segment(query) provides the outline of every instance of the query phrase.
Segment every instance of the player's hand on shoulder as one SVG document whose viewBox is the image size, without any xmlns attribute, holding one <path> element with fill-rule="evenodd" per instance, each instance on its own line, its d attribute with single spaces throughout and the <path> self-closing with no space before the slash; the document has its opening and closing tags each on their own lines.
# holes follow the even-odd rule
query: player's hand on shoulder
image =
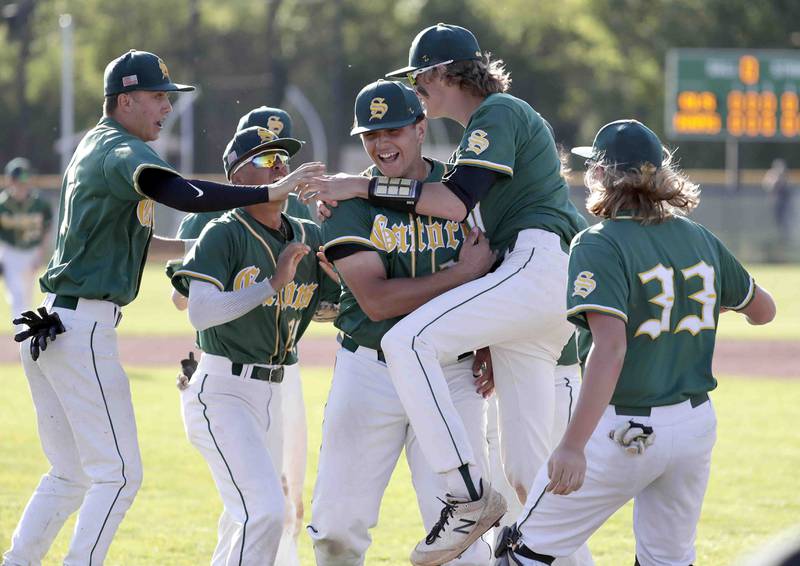
<svg viewBox="0 0 800 566">
<path fill-rule="evenodd" d="M 585 479 L 586 467 L 586 459 L 583 451 L 568 446 L 561 443 L 553 452 L 548 461 L 548 476 L 550 481 L 546 488 L 547 491 L 557 495 L 566 495 L 581 488 Z"/>
<path fill-rule="evenodd" d="M 271 201 L 285 200 L 291 192 L 302 194 L 301 192 L 306 186 L 309 181 L 325 173 L 325 165 L 320 162 L 310 162 L 302 165 L 286 176 L 271 185 L 269 195 Z"/>
<path fill-rule="evenodd" d="M 459 252 L 459 258 L 454 268 L 463 271 L 468 280 L 476 279 L 486 274 L 494 264 L 497 258 L 496 252 L 492 251 L 489 245 L 489 241 L 478 228 L 473 228 L 465 240 Z"/>
<path fill-rule="evenodd" d="M 272 287 L 276 292 L 283 288 L 285 285 L 294 279 L 297 267 L 299 263 L 310 251 L 310 247 L 305 244 L 294 242 L 288 245 L 281 253 L 278 258 L 275 274 L 270 279 L 270 283 Z"/>
</svg>

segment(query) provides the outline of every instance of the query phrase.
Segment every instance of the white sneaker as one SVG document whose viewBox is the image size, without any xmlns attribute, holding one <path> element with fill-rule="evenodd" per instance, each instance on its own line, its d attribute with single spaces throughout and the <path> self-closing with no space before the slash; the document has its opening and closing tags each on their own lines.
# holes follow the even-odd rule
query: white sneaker
<svg viewBox="0 0 800 566">
<path fill-rule="evenodd" d="M 475 541 L 497 523 L 507 510 L 506 501 L 500 493 L 489 486 L 484 489 L 482 498 L 476 501 L 466 502 L 453 500 L 448 496 L 439 519 L 425 539 L 421 541 L 411 553 L 410 560 L 414 566 L 439 566 L 457 558 Z"/>
</svg>

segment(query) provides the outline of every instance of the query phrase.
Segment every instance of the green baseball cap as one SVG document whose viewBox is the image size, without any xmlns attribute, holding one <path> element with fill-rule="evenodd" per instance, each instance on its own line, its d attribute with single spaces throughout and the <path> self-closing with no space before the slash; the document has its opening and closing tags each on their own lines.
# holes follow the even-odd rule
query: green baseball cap
<svg viewBox="0 0 800 566">
<path fill-rule="evenodd" d="M 257 126 L 271 130 L 280 137 L 288 138 L 292 138 L 293 126 L 293 122 L 289 113 L 282 109 L 273 107 L 262 106 L 252 110 L 240 118 L 237 128 L 237 131 L 250 127 Z"/>
<path fill-rule="evenodd" d="M 7 163 L 5 170 L 5 174 L 12 179 L 24 181 L 27 180 L 30 175 L 31 167 L 30 161 L 22 157 L 15 157 Z"/>
<path fill-rule="evenodd" d="M 424 111 L 420 102 L 414 91 L 400 82 L 379 80 L 365 86 L 356 97 L 354 108 L 355 118 L 350 134 L 355 135 L 374 130 L 400 128 L 416 122 L 420 117 L 424 117 Z"/>
<path fill-rule="evenodd" d="M 239 164 L 257 155 L 270 151 L 279 150 L 284 152 L 290 157 L 297 153 L 302 145 L 301 141 L 291 138 L 280 138 L 271 130 L 258 126 L 252 126 L 236 132 L 226 147 L 223 156 L 223 163 L 226 176 L 230 179 L 231 173 Z"/>
<path fill-rule="evenodd" d="M 179 84 L 172 82 L 167 67 L 161 58 L 151 52 L 131 50 L 111 61 L 106 67 L 104 73 L 104 89 L 105 97 L 138 90 L 149 91 L 191 91 L 196 90 L 194 86 Z"/>
<path fill-rule="evenodd" d="M 387 78 L 398 77 L 406 77 L 407 74 L 417 70 L 464 60 L 478 60 L 481 56 L 481 51 L 477 40 L 472 32 L 460 26 L 438 23 L 437 25 L 426 28 L 417 34 L 410 47 L 408 66 L 391 72 L 386 75 Z"/>
<path fill-rule="evenodd" d="M 631 119 L 624 119 L 615 121 L 605 125 L 598 131 L 592 146 L 582 146 L 573 148 L 570 152 L 585 158 L 626 169 L 639 169 L 646 163 L 653 164 L 657 169 L 661 167 L 663 156 L 663 146 L 656 134 L 641 122 Z"/>
</svg>

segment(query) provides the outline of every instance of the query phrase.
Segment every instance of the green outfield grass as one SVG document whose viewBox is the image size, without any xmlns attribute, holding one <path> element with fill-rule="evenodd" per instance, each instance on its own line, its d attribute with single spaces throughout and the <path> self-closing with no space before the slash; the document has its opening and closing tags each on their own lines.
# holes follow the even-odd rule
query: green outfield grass
<svg viewBox="0 0 800 566">
<path fill-rule="evenodd" d="M 723 315 L 719 335 L 723 338 L 770 340 L 800 340 L 800 301 L 796 301 L 797 291 L 796 286 L 800 278 L 800 265 L 751 265 L 750 269 L 758 282 L 773 294 L 778 304 L 778 315 L 773 323 L 765 327 L 757 328 L 748 325 L 742 316 L 731 313 Z M 193 332 L 185 313 L 175 310 L 170 300 L 171 287 L 160 264 L 150 263 L 145 271 L 140 294 L 136 301 L 124 309 L 124 321 L 120 328 L 121 335 L 181 335 Z M 306 336 L 334 336 L 337 330 L 330 324 L 311 323 Z M 9 320 L 7 303 L 0 301 L 0 320 Z M 36 295 L 37 305 L 42 296 Z M 6 328 L 10 333 L 10 323 Z"/>
<path fill-rule="evenodd" d="M 800 518 L 800 499 L 796 487 L 796 474 L 800 466 L 800 453 L 794 419 L 800 400 L 800 381 L 757 379 L 723 379 L 714 399 L 719 418 L 719 439 L 714 455 L 712 477 L 699 530 L 697 564 L 720 566 L 769 538 Z M 130 566 L 194 566 L 207 563 L 215 543 L 216 523 L 220 503 L 205 463 L 186 440 L 180 417 L 178 392 L 173 385 L 174 370 L 131 369 L 130 373 L 145 469 L 145 480 L 137 500 L 122 525 L 106 564 Z M 36 436 L 34 416 L 24 376 L 17 366 L 0 366 L 5 387 L 0 403 L 0 547 L 6 549 L 15 524 L 28 497 L 46 467 Z M 405 565 L 412 544 L 423 535 L 406 466 L 402 461 L 385 497 L 379 526 L 373 531 L 374 542 L 367 559 L 368 564 Z M 328 368 L 305 368 L 303 374 L 310 430 L 308 479 L 306 485 L 306 521 L 316 467 L 322 414 L 331 372 Z M 632 564 L 631 508 L 622 510 L 589 541 L 598 566 Z M 45 565 L 55 566 L 64 555 L 73 523 L 69 523 L 60 535 Z M 309 539 L 301 533 L 302 565 L 314 564 Z"/>
</svg>

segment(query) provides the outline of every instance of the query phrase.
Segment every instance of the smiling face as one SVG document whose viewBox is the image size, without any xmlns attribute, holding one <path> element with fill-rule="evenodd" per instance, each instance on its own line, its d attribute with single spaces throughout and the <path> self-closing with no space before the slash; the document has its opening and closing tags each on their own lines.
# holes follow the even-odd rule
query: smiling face
<svg viewBox="0 0 800 566">
<path fill-rule="evenodd" d="M 385 176 L 396 177 L 409 177 L 412 170 L 421 159 L 422 145 L 425 137 L 426 121 L 421 121 L 401 128 L 377 130 L 363 133 L 361 135 L 363 145 L 370 158 Z"/>
<path fill-rule="evenodd" d="M 129 132 L 146 142 L 157 140 L 167 117 L 172 110 L 172 106 L 167 93 L 162 91 L 153 92 L 149 91 L 131 91 L 133 92 L 120 94 L 118 101 L 118 108 L 114 116 Z"/>
</svg>

